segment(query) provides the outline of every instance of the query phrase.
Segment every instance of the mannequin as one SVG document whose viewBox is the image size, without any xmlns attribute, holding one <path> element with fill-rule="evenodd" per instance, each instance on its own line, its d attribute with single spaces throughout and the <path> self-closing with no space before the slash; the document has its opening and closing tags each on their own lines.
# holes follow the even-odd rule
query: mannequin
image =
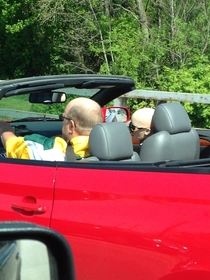
<svg viewBox="0 0 210 280">
<path fill-rule="evenodd" d="M 129 128 L 131 133 L 132 139 L 133 144 L 142 144 L 143 141 L 152 134 L 153 134 L 152 123 L 152 118 L 155 110 L 152 108 L 142 108 L 137 110 L 136 110 L 131 117 L 131 121 L 129 124 Z"/>
</svg>

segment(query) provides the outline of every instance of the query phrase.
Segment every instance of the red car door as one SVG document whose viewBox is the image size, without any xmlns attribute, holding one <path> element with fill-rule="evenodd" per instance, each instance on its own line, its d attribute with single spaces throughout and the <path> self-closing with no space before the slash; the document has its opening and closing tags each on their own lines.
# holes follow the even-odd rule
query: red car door
<svg viewBox="0 0 210 280">
<path fill-rule="evenodd" d="M 68 240 L 73 251 L 77 280 L 119 280 L 136 279 L 151 280 L 168 279 L 190 280 L 193 273 L 199 279 L 208 279 L 200 277 L 199 273 L 210 273 L 210 194 L 207 182 L 209 178 L 208 170 L 202 174 L 198 171 L 179 170 L 175 172 L 171 169 L 163 170 L 152 167 L 133 165 L 128 164 L 123 167 L 116 164 L 84 163 L 77 164 L 60 164 L 56 176 L 55 196 L 51 227 L 62 233 Z"/>
<path fill-rule="evenodd" d="M 4 221 L 15 220 L 33 222 L 45 226 L 49 226 L 53 202 L 54 180 L 56 169 L 56 163 L 50 163 L 26 160 L 0 159 L 0 166 L 0 221 Z"/>
</svg>

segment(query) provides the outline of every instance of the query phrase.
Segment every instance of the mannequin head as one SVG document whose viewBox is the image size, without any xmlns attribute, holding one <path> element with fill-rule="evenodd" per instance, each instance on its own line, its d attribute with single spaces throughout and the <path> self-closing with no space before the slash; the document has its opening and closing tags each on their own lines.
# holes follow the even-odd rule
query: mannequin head
<svg viewBox="0 0 210 280">
<path fill-rule="evenodd" d="M 153 133 L 152 124 L 152 118 L 154 113 L 154 109 L 150 108 L 143 108 L 136 110 L 133 114 L 131 118 L 131 123 L 130 121 L 129 127 L 131 134 L 133 143 L 135 144 L 140 143 L 149 136 Z"/>
</svg>

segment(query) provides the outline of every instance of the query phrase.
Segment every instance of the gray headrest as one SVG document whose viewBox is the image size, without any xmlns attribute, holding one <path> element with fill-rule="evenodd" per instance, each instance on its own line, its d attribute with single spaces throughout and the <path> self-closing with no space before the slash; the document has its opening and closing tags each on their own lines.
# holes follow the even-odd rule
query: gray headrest
<svg viewBox="0 0 210 280">
<path fill-rule="evenodd" d="M 127 159 L 132 157 L 133 153 L 133 148 L 130 134 L 127 125 L 123 123 L 115 122 L 111 122 L 109 123 L 105 123 L 97 124 L 92 130 L 90 134 L 89 143 L 89 148 L 91 156 L 95 156 L 100 160 L 122 160 Z"/>
<path fill-rule="evenodd" d="M 159 105 L 158 105 L 155 110 L 153 117 L 153 125 L 155 132 L 162 131 L 166 131 L 170 134 L 174 134 L 182 132 L 187 132 L 191 130 L 191 125 L 189 117 L 183 106 L 179 103 L 164 103 Z"/>
</svg>

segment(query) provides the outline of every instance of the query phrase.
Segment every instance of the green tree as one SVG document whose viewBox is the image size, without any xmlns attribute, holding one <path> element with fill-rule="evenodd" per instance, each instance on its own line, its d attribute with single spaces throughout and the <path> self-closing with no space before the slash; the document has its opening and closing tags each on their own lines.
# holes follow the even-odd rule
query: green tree
<svg viewBox="0 0 210 280">
<path fill-rule="evenodd" d="M 202 61 L 195 66 L 188 69 L 184 66 L 180 69 L 178 71 L 174 69 L 166 68 L 163 73 L 159 77 L 159 84 L 164 90 L 174 92 L 196 93 L 209 94 L 210 92 L 210 76 L 209 74 L 210 70 L 210 66 L 203 63 L 207 60 L 204 56 Z M 207 104 L 189 103 L 185 103 L 184 106 L 190 117 L 193 126 L 197 127 L 210 128 L 210 114 L 209 105 Z"/>
</svg>

